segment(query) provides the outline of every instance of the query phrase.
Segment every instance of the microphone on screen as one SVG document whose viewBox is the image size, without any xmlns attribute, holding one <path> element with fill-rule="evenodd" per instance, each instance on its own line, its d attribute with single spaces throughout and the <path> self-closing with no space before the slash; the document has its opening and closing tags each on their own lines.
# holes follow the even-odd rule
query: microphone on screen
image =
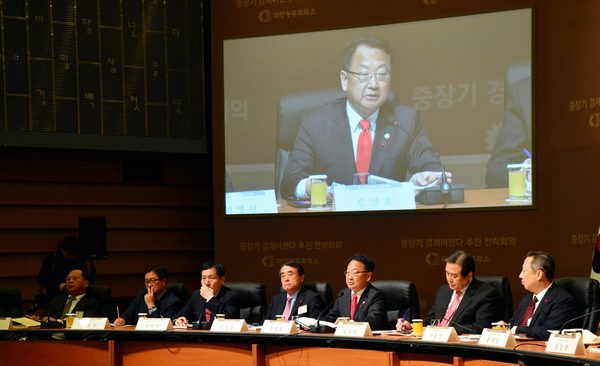
<svg viewBox="0 0 600 366">
<path fill-rule="evenodd" d="M 559 334 L 563 334 L 564 329 L 566 325 L 572 322 L 586 317 L 595 313 L 600 312 L 600 309 L 596 309 L 585 313 L 582 315 L 569 319 L 563 323 L 559 330 Z"/>
<path fill-rule="evenodd" d="M 317 324 L 311 325 L 309 329 L 311 333 L 334 333 L 336 329 L 332 327 L 327 325 L 321 325 L 320 323 L 320 319 L 328 309 L 329 309 L 344 295 L 344 291 L 340 291 L 337 296 L 335 300 L 333 301 L 321 311 L 318 315 L 316 323 Z"/>
</svg>

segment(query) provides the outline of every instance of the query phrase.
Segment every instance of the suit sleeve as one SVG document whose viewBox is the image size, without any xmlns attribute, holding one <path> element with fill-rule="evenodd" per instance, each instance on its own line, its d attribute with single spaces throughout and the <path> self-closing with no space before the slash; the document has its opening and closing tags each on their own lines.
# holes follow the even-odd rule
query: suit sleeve
<svg viewBox="0 0 600 366">
<path fill-rule="evenodd" d="M 239 296 L 236 292 L 232 290 L 228 290 L 222 297 L 214 297 L 206 303 L 206 307 L 214 314 L 224 314 L 227 319 L 240 319 L 240 300 Z"/>
<path fill-rule="evenodd" d="M 378 290 L 374 295 L 371 300 L 368 308 L 367 317 L 366 321 L 368 321 L 372 330 L 377 330 L 384 329 L 387 323 L 386 298 L 384 293 Z"/>
<path fill-rule="evenodd" d="M 279 295 L 274 295 L 276 296 L 273 296 L 270 305 L 269 303 L 268 309 L 266 314 L 265 319 L 270 320 L 274 320 L 276 319 L 275 308 L 277 306 L 278 298 Z"/>
<path fill-rule="evenodd" d="M 199 290 L 196 290 L 192 295 L 184 306 L 179 311 L 174 317 L 174 319 L 184 316 L 187 320 L 189 322 L 197 320 L 194 314 L 194 313 L 193 309 L 197 306 L 195 306 L 196 302 L 196 299 L 199 298 Z"/>
<path fill-rule="evenodd" d="M 284 170 L 283 178 L 281 184 L 281 191 L 284 198 L 295 196 L 296 187 L 300 180 L 307 177 L 315 171 L 314 164 L 315 159 L 314 154 L 313 139 L 308 127 L 309 125 L 306 115 L 302 120 L 294 145 L 292 152 L 290 154 L 288 162 Z"/>
<path fill-rule="evenodd" d="M 324 308 L 324 306 L 319 295 L 315 293 L 308 297 L 307 296 L 306 303 L 308 306 L 308 314 L 303 314 L 300 316 L 307 316 L 313 318 L 317 318 L 320 314 L 321 312 Z"/>
<path fill-rule="evenodd" d="M 500 319 L 500 297 L 496 289 L 490 286 L 482 286 L 480 289 L 481 293 L 477 294 L 479 301 L 476 302 L 474 312 L 474 322 L 471 324 L 460 324 L 480 334 L 484 328 L 489 328 L 492 322 L 494 322 Z"/>
<path fill-rule="evenodd" d="M 535 322 L 532 326 L 517 327 L 516 333 L 524 333 L 531 337 L 538 339 L 548 339 L 550 335 L 549 330 L 559 330 L 565 322 L 576 315 L 576 304 L 574 299 L 570 296 L 564 296 L 557 296 L 552 302 L 551 307 L 547 309 L 545 318 Z"/>
</svg>

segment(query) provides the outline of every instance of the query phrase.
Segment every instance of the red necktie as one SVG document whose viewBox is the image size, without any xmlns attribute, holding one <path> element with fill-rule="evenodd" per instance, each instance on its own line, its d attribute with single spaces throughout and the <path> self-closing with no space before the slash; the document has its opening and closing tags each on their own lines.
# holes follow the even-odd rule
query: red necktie
<svg viewBox="0 0 600 366">
<path fill-rule="evenodd" d="M 353 293 L 351 300 L 350 317 L 352 320 L 354 317 L 355 312 L 356 308 L 357 302 L 357 297 L 356 293 Z"/>
<path fill-rule="evenodd" d="M 533 315 L 535 309 L 535 305 L 537 302 L 537 297 L 534 295 L 532 298 L 532 300 L 526 309 L 522 317 L 519 322 L 518 326 L 526 326 L 527 324 L 528 319 Z"/>
<path fill-rule="evenodd" d="M 210 322 L 211 318 L 211 314 L 212 314 L 210 310 L 207 308 L 205 308 L 205 318 L 206 322 Z"/>
<path fill-rule="evenodd" d="M 357 148 L 356 167 L 357 173 L 367 173 L 369 169 L 369 165 L 371 156 L 372 146 L 372 141 L 370 127 L 370 123 L 367 119 L 362 119 L 359 123 L 362 130 L 359 136 L 358 141 Z M 365 177 L 361 175 L 361 183 L 364 184 Z"/>
<path fill-rule="evenodd" d="M 288 295 L 286 305 L 283 314 L 282 314 L 285 320 L 288 320 L 290 316 L 291 312 L 291 307 L 293 297 Z"/>
<path fill-rule="evenodd" d="M 447 326 L 450 321 L 454 315 L 459 305 L 462 293 L 461 291 L 456 291 L 453 300 L 440 323 L 440 326 Z"/>
</svg>

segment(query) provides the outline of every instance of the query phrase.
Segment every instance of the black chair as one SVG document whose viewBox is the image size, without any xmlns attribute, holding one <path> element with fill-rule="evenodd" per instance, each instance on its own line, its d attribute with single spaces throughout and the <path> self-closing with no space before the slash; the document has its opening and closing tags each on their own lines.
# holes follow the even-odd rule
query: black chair
<svg viewBox="0 0 600 366">
<path fill-rule="evenodd" d="M 22 298 L 20 288 L 16 287 L 0 287 L 0 317 L 10 317 L 14 318 L 23 316 L 23 311 Z"/>
<path fill-rule="evenodd" d="M 111 302 L 111 291 L 110 287 L 106 286 L 98 285 L 89 285 L 86 292 L 89 295 L 93 297 L 101 303 L 101 309 L 102 315 L 111 318 L 115 315 L 110 311 L 112 311 Z"/>
<path fill-rule="evenodd" d="M 320 296 L 323 303 L 323 306 L 327 306 L 333 302 L 333 294 L 332 289 L 329 283 L 325 282 L 305 282 L 302 286 L 306 288 L 316 292 Z"/>
<path fill-rule="evenodd" d="M 567 291 L 574 297 L 577 304 L 578 314 L 581 315 L 600 309 L 600 285 L 598 281 L 594 279 L 586 277 L 563 277 L 554 279 L 554 283 Z M 584 328 L 595 334 L 598 329 L 598 325 L 600 321 L 600 311 L 563 325 L 567 328 Z"/>
<path fill-rule="evenodd" d="M 184 283 L 176 282 L 168 282 L 167 287 L 170 291 L 176 295 L 180 301 L 181 306 L 183 307 L 187 302 L 190 296 L 190 294 L 186 287 L 185 287 Z"/>
<path fill-rule="evenodd" d="M 386 329 L 395 329 L 397 320 L 403 317 L 409 321 L 416 318 L 420 318 L 420 305 L 416 286 L 413 282 L 402 280 L 379 280 L 375 281 L 370 281 L 372 285 L 385 293 L 387 300 L 387 319 L 388 321 Z"/>
<path fill-rule="evenodd" d="M 501 319 L 506 321 L 512 317 L 513 313 L 513 301 L 510 283 L 508 277 L 502 276 L 476 276 L 481 281 L 493 285 L 498 291 L 500 295 L 502 303 L 501 304 Z"/>
<path fill-rule="evenodd" d="M 255 282 L 226 282 L 225 285 L 232 290 L 236 291 L 240 297 L 240 317 L 246 320 L 247 324 L 260 324 L 265 317 L 267 309 L 267 305 L 266 290 L 263 284 Z"/>
</svg>

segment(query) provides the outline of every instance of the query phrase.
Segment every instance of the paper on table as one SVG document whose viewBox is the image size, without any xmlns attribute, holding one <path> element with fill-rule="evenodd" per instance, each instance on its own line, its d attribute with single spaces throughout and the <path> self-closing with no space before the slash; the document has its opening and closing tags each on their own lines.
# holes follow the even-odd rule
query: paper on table
<svg viewBox="0 0 600 366">
<path fill-rule="evenodd" d="M 313 318 L 307 317 L 300 317 L 296 319 L 297 323 L 307 328 L 313 325 L 316 325 L 317 321 L 318 320 Z M 319 320 L 319 324 L 322 325 L 326 325 L 333 328 L 337 328 L 337 325 L 334 323 L 322 320 Z"/>
<path fill-rule="evenodd" d="M 21 317 L 19 318 L 12 318 L 12 321 L 21 325 L 28 327 L 33 327 L 40 326 L 41 323 L 37 321 L 30 318 L 25 317 Z"/>
</svg>

